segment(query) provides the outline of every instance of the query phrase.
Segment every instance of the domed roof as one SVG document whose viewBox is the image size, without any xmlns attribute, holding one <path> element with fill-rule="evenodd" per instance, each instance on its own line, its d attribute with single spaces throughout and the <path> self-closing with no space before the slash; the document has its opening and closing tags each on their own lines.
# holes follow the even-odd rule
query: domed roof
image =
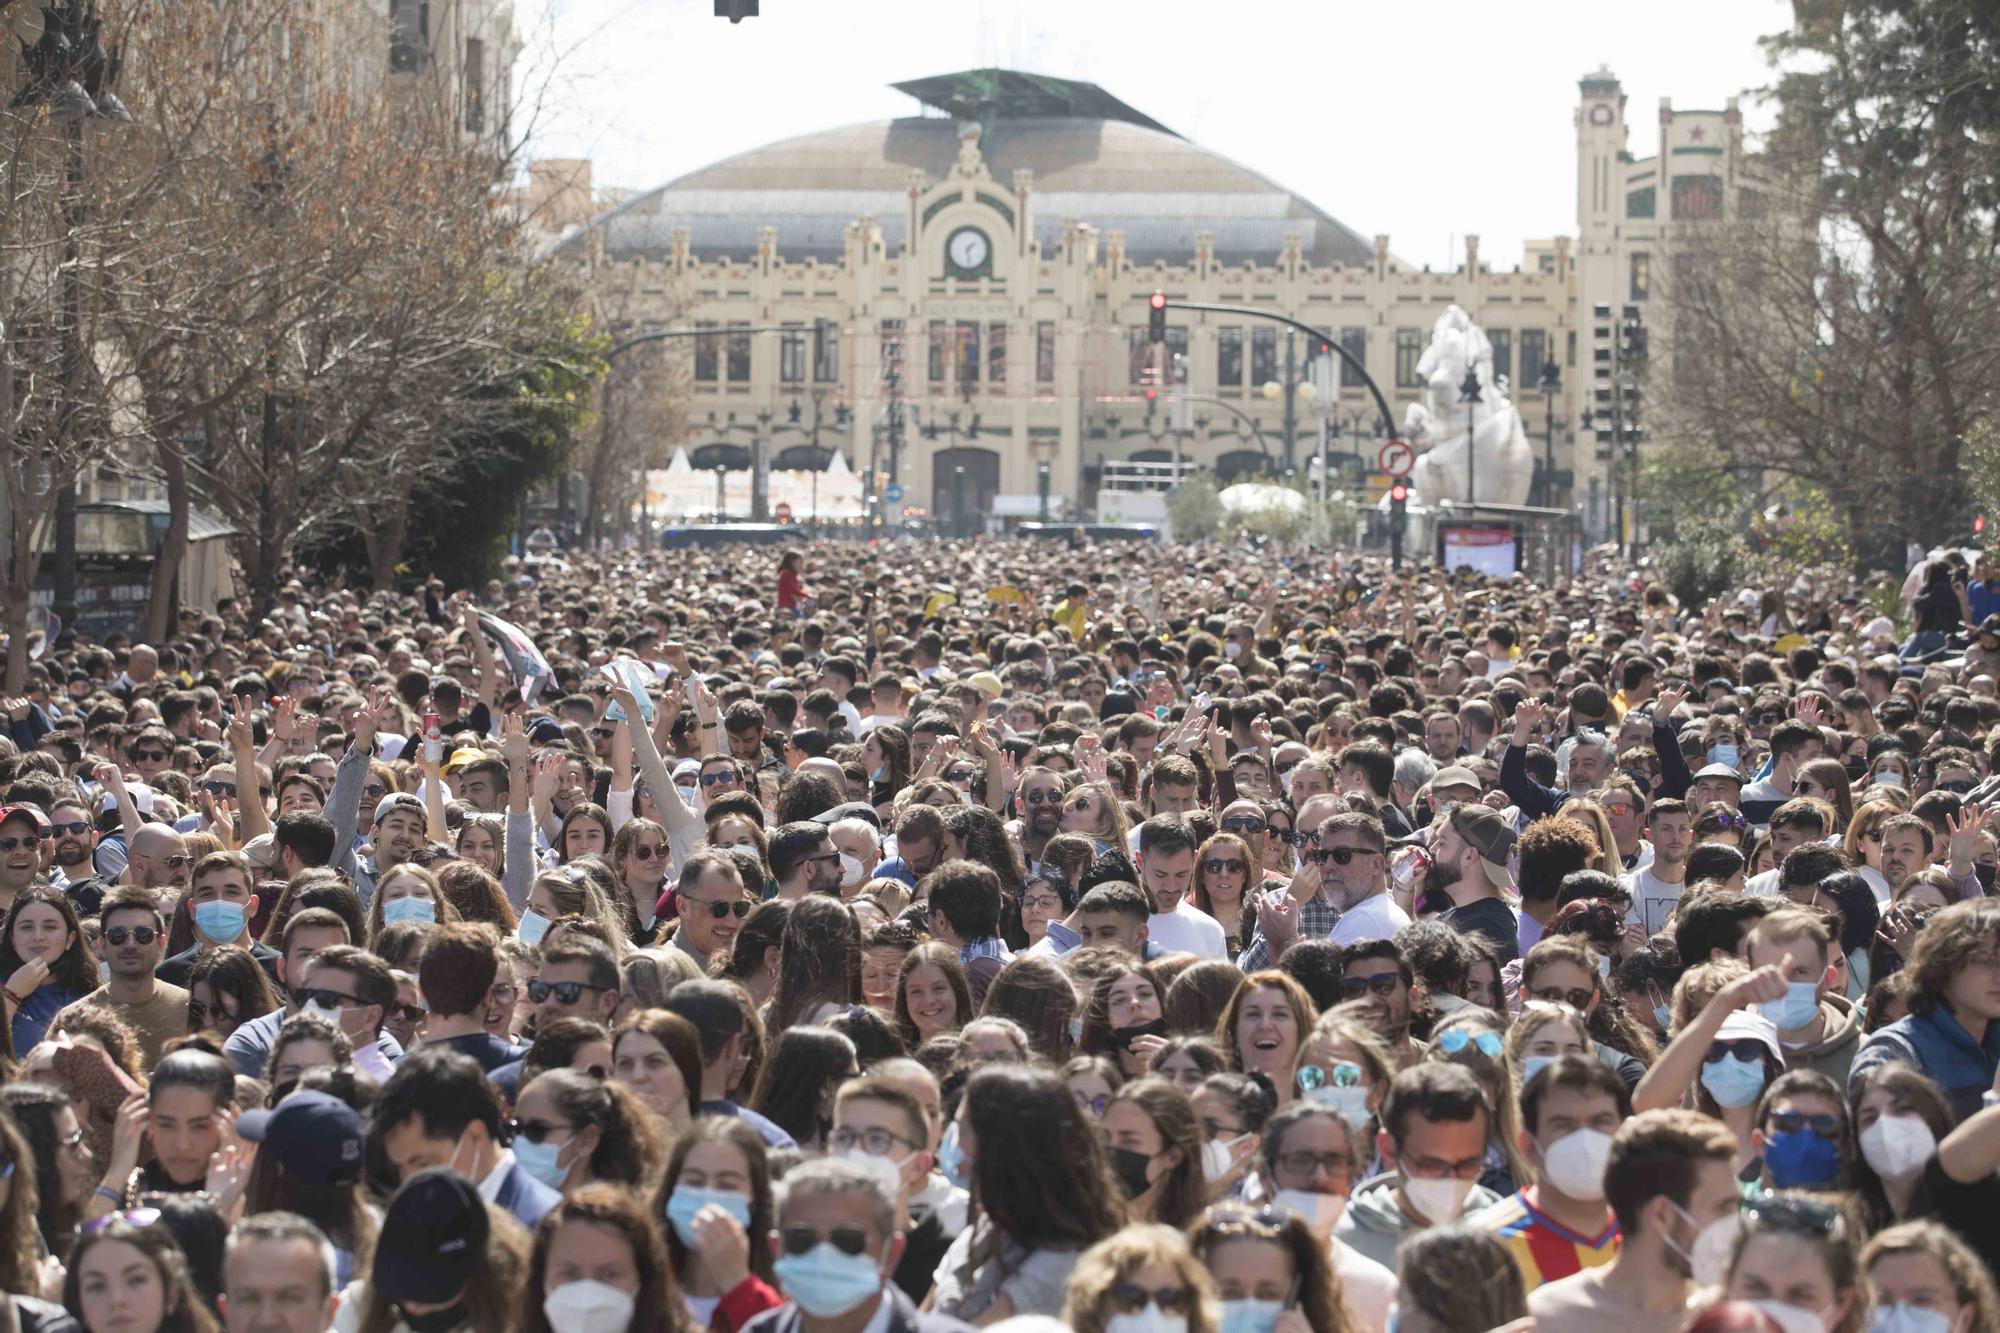
<svg viewBox="0 0 2000 1333">
<path fill-rule="evenodd" d="M 1219 263 L 1275 262 L 1287 232 L 1298 232 L 1304 257 L 1317 266 L 1361 266 L 1373 261 L 1373 245 L 1306 200 L 1256 173 L 1174 134 L 1089 86 L 1038 79 L 1038 85 L 1088 89 L 1095 99 L 1074 98 L 1064 109 L 1103 110 L 1105 114 L 1015 114 L 1005 105 L 985 104 L 980 150 L 996 184 L 1008 193 L 1015 169 L 1033 171 L 1035 231 L 1045 253 L 1055 251 L 1066 217 L 1126 234 L 1126 254 L 1137 263 L 1187 261 L 1198 230 L 1211 230 Z M 693 251 L 704 259 L 753 257 L 758 227 L 775 226 L 780 256 L 836 261 L 843 252 L 845 226 L 866 214 L 875 217 L 893 254 L 907 241 L 907 196 L 913 168 L 933 182 L 948 177 L 958 152 L 961 120 L 926 116 L 863 123 L 789 138 L 724 160 L 637 196 L 589 224 L 601 233 L 607 258 L 665 258 L 675 227 L 689 227 Z M 1047 98 L 1018 109 L 1047 110 Z"/>
</svg>

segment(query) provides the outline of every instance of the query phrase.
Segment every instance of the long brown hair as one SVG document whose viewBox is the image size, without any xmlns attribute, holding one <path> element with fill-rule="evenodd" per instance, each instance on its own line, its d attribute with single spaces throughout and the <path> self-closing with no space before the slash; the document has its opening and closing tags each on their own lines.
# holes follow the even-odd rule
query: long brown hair
<svg viewBox="0 0 2000 1333">
<path fill-rule="evenodd" d="M 1181 1229 L 1194 1221 L 1209 1201 L 1202 1161 L 1202 1134 L 1188 1094 L 1167 1078 L 1151 1074 L 1123 1085 L 1111 1098 L 1109 1105 L 1128 1101 L 1145 1113 L 1161 1137 L 1164 1150 L 1178 1149 L 1181 1159 L 1159 1181 L 1155 1220 Z"/>
<path fill-rule="evenodd" d="M 772 1185 L 766 1147 L 760 1135 L 743 1120 L 734 1116 L 708 1116 L 698 1119 L 674 1142 L 663 1174 L 653 1194 L 651 1212 L 655 1217 L 665 1217 L 667 1205 L 692 1149 L 705 1142 L 718 1141 L 734 1146 L 743 1154 L 748 1168 L 751 1219 L 747 1229 L 752 1238 L 768 1236 L 773 1227 Z M 769 1245 L 752 1242 L 748 1261 L 752 1273 L 767 1283 L 774 1282 Z M 674 1271 L 680 1273 L 693 1255 L 670 1226 L 664 1238 Z"/>
<path fill-rule="evenodd" d="M 81 1265 L 92 1249 L 106 1243 L 120 1242 L 140 1252 L 155 1269 L 165 1293 L 165 1311 L 156 1333 L 217 1333 L 218 1323 L 205 1305 L 189 1271 L 188 1261 L 166 1225 L 139 1226 L 121 1217 L 114 1217 L 82 1237 L 69 1257 L 63 1295 L 64 1305 L 71 1311 L 81 1310 Z M 29 1291 L 32 1287 L 9 1290 Z"/>
<path fill-rule="evenodd" d="M 952 1029 L 957 1029 L 974 1016 L 969 984 L 956 950 L 935 940 L 917 946 L 904 957 L 897 977 L 895 1020 L 907 1047 L 914 1050 L 923 1042 L 910 1011 L 907 995 L 908 980 L 917 966 L 935 966 L 943 973 L 952 989 L 956 1008 Z"/>
<path fill-rule="evenodd" d="M 40 1204 L 35 1159 L 28 1143 L 9 1115 L 0 1112 L 0 1170 L 11 1168 L 6 1204 L 0 1208 L 0 1292 L 32 1293 L 39 1290 L 37 1213 Z"/>
<path fill-rule="evenodd" d="M 1290 1213 L 1267 1208 L 1258 1210 L 1239 1204 L 1223 1202 L 1210 1209 L 1188 1231 L 1195 1257 L 1212 1272 L 1217 1252 L 1225 1245 L 1238 1242 L 1274 1244 L 1286 1253 L 1292 1268 L 1295 1296 L 1287 1303 L 1305 1317 L 1309 1329 L 1346 1333 L 1353 1327 L 1347 1319 L 1344 1291 L 1325 1244 L 1317 1240 L 1303 1220 Z"/>
<path fill-rule="evenodd" d="M 839 899 L 814 893 L 794 902 L 781 937 L 777 985 L 771 1000 L 766 1028 L 779 1033 L 798 1023 L 810 1021 L 811 1011 L 821 1004 L 853 1005 L 861 1002 L 861 931 L 852 911 Z"/>
<path fill-rule="evenodd" d="M 629 1333 L 683 1333 L 688 1325 L 674 1272 L 655 1215 L 650 1217 L 632 1191 L 605 1184 L 589 1184 L 545 1214 L 536 1230 L 526 1286 L 521 1299 L 521 1333 L 554 1333 L 544 1310 L 547 1265 L 556 1233 L 567 1224 L 593 1225 L 618 1233 L 630 1248 L 639 1281 Z"/>
<path fill-rule="evenodd" d="M 70 942 L 49 968 L 49 981 L 68 990 L 86 994 L 98 987 L 97 961 L 84 934 L 74 906 L 65 893 L 40 885 L 23 890 L 18 894 L 0 926 L 0 976 L 10 977 L 25 963 L 13 945 L 16 922 L 26 907 L 38 904 L 47 905 L 59 913 L 71 935 Z"/>
</svg>

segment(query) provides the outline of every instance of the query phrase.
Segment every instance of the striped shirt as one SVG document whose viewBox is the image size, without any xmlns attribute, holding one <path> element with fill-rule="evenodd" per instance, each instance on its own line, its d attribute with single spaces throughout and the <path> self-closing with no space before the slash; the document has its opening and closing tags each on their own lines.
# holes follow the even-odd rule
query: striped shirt
<svg viewBox="0 0 2000 1333">
<path fill-rule="evenodd" d="M 1608 1215 L 1602 1232 L 1594 1237 L 1577 1234 L 1534 1207 L 1522 1189 L 1468 1220 L 1470 1225 L 1489 1231 L 1502 1243 L 1514 1259 L 1529 1293 L 1546 1283 L 1568 1277 L 1586 1269 L 1608 1264 L 1616 1253 L 1620 1235 L 1615 1218 Z"/>
</svg>

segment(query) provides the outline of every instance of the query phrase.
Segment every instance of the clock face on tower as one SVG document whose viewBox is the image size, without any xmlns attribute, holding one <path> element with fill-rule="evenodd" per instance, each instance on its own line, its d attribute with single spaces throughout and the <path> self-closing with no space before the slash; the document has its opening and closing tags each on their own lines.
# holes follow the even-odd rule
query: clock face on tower
<svg viewBox="0 0 2000 1333">
<path fill-rule="evenodd" d="M 1589 119 L 1593 125 L 1610 125 L 1614 119 L 1613 109 L 1607 104 L 1600 103 L 1590 108 Z"/>
<path fill-rule="evenodd" d="M 945 252 L 949 270 L 955 276 L 980 276 L 985 274 L 991 255 L 990 243 L 985 234 L 976 228 L 968 226 L 954 231 L 946 241 Z"/>
</svg>

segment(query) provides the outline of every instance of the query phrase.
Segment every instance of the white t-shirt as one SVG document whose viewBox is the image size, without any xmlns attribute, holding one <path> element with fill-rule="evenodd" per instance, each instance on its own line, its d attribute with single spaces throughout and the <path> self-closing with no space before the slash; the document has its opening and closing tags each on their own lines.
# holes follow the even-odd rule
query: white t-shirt
<svg viewBox="0 0 2000 1333">
<path fill-rule="evenodd" d="M 1410 917 L 1385 892 L 1370 897 L 1341 915 L 1329 936 L 1335 944 L 1342 946 L 1390 938 L 1401 928 L 1410 924 Z"/>
<path fill-rule="evenodd" d="M 1633 906 L 1627 921 L 1640 923 L 1649 935 L 1664 929 L 1685 889 L 1685 883 L 1670 884 L 1656 878 L 1649 864 L 1648 867 L 1620 877 L 1620 883 L 1632 894 Z"/>
<path fill-rule="evenodd" d="M 1892 889 L 1884 876 L 1872 867 L 1863 864 L 1855 870 L 1868 884 L 1880 906 L 1887 906 L 1892 896 Z"/>
<path fill-rule="evenodd" d="M 1745 882 L 1744 894 L 1754 896 L 1773 896 L 1780 893 L 1781 881 L 1781 870 L 1774 869 L 1749 877 Z"/>
<path fill-rule="evenodd" d="M 1388 1312 L 1397 1295 L 1397 1279 L 1392 1271 L 1334 1237 L 1331 1244 L 1334 1267 L 1339 1279 L 1351 1327 L 1369 1333 L 1384 1333 L 1388 1323 Z"/>
<path fill-rule="evenodd" d="M 1172 913 L 1151 915 L 1148 923 L 1149 939 L 1166 952 L 1192 952 L 1201 957 L 1227 960 L 1229 956 L 1225 931 L 1216 920 L 1184 899 L 1178 903 Z"/>
</svg>

